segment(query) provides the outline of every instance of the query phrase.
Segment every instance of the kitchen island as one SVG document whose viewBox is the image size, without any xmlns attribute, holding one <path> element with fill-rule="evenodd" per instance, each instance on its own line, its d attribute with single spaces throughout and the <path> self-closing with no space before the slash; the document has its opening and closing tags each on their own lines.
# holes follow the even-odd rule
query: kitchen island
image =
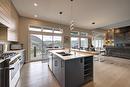
<svg viewBox="0 0 130 87">
<path fill-rule="evenodd" d="M 49 51 L 49 56 L 48 54 L 49 60 L 49 61 L 48 65 L 51 71 L 59 83 L 61 87 L 80 87 L 82 84 L 87 83 L 91 81 L 93 81 L 93 55 L 91 54 L 87 54 L 87 53 L 71 51 L 71 53 L 64 52 L 66 51 L 64 50 L 51 50 L 53 51 Z"/>
</svg>

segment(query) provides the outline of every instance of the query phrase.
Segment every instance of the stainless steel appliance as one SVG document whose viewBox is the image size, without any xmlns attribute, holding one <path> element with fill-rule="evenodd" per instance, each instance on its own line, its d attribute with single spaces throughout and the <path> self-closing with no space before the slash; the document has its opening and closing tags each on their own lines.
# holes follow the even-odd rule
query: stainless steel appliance
<svg viewBox="0 0 130 87">
<path fill-rule="evenodd" d="M 3 86 L 0 86 L 1 87 L 15 87 L 16 84 L 20 76 L 20 59 L 18 59 L 22 56 L 21 55 L 14 52 L 10 52 L 12 53 L 3 53 L 0 58 L 2 62 L 2 60 L 4 60 L 8 62 L 3 62 L 3 66 L 4 64 L 3 68 L 1 65 L 1 75 L 3 75 L 3 78 L 0 79 L 5 79 L 3 80 L 4 82 L 4 83 L 1 81 L 2 82 L 1 85 Z M 3 85 L 5 84 L 9 84 L 7 85 Z M 2 71 L 3 70 L 5 71 Z"/>
</svg>

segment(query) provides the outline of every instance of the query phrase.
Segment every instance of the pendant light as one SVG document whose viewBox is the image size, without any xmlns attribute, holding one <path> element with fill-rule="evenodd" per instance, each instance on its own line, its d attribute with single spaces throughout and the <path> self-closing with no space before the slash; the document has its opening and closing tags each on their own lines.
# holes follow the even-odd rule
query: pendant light
<svg viewBox="0 0 130 87">
<path fill-rule="evenodd" d="M 74 29 L 74 25 L 75 23 L 73 17 L 73 4 L 74 0 L 70 0 L 71 4 L 70 10 L 71 8 L 70 12 L 71 10 L 70 14 L 71 12 L 71 21 L 70 26 L 70 30 L 73 30 Z"/>
</svg>

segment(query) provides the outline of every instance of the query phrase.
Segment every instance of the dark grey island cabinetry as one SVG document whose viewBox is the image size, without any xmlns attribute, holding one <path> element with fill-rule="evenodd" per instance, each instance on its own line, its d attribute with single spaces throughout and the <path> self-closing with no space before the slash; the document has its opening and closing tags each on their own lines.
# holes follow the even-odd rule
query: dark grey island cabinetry
<svg viewBox="0 0 130 87">
<path fill-rule="evenodd" d="M 93 81 L 93 56 L 89 54 L 80 54 L 79 52 L 75 55 L 72 54 L 68 56 L 63 56 L 59 54 L 58 55 L 55 51 L 51 51 L 51 56 L 49 60 L 49 64 L 48 64 L 50 69 L 59 83 L 61 87 L 79 87 L 84 84 L 88 83 L 89 81 Z"/>
</svg>

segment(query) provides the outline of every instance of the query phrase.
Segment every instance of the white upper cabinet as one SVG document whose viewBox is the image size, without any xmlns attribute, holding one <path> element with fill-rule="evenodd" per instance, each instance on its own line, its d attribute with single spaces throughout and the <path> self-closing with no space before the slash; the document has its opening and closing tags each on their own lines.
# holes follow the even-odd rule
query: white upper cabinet
<svg viewBox="0 0 130 87">
<path fill-rule="evenodd" d="M 10 27 L 10 20 L 11 16 L 10 13 L 11 15 L 10 3 L 11 5 L 10 0 L 0 0 L 0 22 L 5 25 L 9 27 Z"/>
<path fill-rule="evenodd" d="M 11 2 L 11 0 L 0 0 L 0 23 L 1 23 L 8 27 L 7 38 L 8 41 L 17 41 L 18 39 L 17 30 L 18 32 L 18 23 L 19 17 L 16 10 Z"/>
</svg>

